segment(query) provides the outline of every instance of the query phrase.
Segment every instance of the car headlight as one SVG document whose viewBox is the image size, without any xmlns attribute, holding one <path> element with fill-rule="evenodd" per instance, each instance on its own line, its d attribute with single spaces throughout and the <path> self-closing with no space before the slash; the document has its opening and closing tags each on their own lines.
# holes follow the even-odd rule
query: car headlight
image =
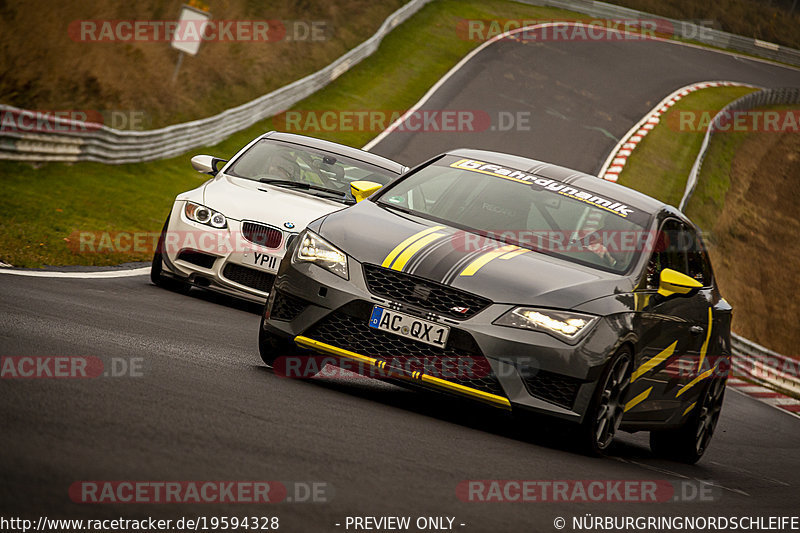
<svg viewBox="0 0 800 533">
<path fill-rule="evenodd" d="M 218 229 L 222 229 L 227 227 L 227 221 L 225 216 L 221 213 L 215 211 L 203 205 L 187 201 L 184 211 L 187 218 L 194 221 L 202 224 L 211 226 Z"/>
<path fill-rule="evenodd" d="M 346 254 L 310 230 L 307 230 L 299 236 L 300 241 L 296 247 L 293 256 L 294 262 L 311 262 L 336 274 L 345 279 L 349 279 L 348 273 L 347 258 Z"/>
<path fill-rule="evenodd" d="M 518 307 L 509 311 L 494 322 L 498 325 L 541 331 L 568 343 L 573 344 L 586 334 L 597 321 L 598 317 L 577 312 L 525 307 Z"/>
</svg>

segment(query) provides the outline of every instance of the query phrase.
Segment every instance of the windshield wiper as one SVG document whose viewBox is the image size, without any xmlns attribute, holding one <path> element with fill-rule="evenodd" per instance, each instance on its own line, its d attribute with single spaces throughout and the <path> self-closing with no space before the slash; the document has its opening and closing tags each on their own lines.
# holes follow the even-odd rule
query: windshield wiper
<svg viewBox="0 0 800 533">
<path fill-rule="evenodd" d="M 352 199 L 348 197 L 346 192 L 336 190 L 303 182 L 297 182 L 289 180 L 285 180 L 268 178 L 259 178 L 259 182 L 280 187 L 293 188 L 308 190 L 318 191 L 338 196 L 342 200 L 346 203 L 356 203 Z"/>
</svg>

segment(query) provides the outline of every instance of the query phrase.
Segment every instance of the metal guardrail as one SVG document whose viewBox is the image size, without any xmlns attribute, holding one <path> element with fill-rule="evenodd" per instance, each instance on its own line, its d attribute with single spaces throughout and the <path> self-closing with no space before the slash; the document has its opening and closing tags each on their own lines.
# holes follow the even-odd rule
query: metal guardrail
<svg viewBox="0 0 800 533">
<path fill-rule="evenodd" d="M 147 131 L 118 130 L 102 125 L 52 117 L 51 122 L 53 131 L 12 131 L 5 128 L 0 129 L 0 159 L 41 162 L 54 161 L 70 162 L 89 161 L 117 164 L 141 162 L 172 157 L 197 147 L 216 144 L 234 133 L 287 109 L 330 83 L 376 50 L 385 36 L 395 27 L 413 15 L 431 0 L 411 0 L 387 18 L 375 34 L 321 70 L 251 101 L 207 118 Z M 0 104 L 0 113 L 25 114 L 36 116 L 33 112 Z"/>
<path fill-rule="evenodd" d="M 794 104 L 800 103 L 800 86 L 791 88 L 765 89 L 751 93 L 733 101 L 724 107 L 710 122 L 703 140 L 700 151 L 690 171 L 684 194 L 679 205 L 679 210 L 684 211 L 694 191 L 711 138 L 718 131 L 722 131 L 726 126 L 726 121 L 730 121 L 734 112 L 746 110 L 769 105 Z"/>
<path fill-rule="evenodd" d="M 733 333 L 731 340 L 733 355 L 733 367 L 735 374 L 743 376 L 772 388 L 800 397 L 800 360 L 787 357 L 777 353 Z"/>
<path fill-rule="evenodd" d="M 659 31 L 664 31 L 666 26 L 673 36 L 682 39 L 690 40 L 717 47 L 749 54 L 767 59 L 800 66 L 800 50 L 783 46 L 753 38 L 737 35 L 696 24 L 690 21 L 672 19 L 656 15 L 598 1 L 586 0 L 517 0 L 528 4 L 560 8 L 587 14 L 594 17 L 612 19 L 640 20 L 644 19 L 658 21 L 666 24 L 659 24 Z"/>
</svg>

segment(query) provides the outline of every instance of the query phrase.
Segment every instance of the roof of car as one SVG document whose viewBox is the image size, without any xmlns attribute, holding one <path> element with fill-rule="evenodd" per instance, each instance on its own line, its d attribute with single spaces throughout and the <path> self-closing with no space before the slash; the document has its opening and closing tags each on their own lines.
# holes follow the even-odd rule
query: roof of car
<svg viewBox="0 0 800 533">
<path fill-rule="evenodd" d="M 527 172 L 531 174 L 572 184 L 577 184 L 591 191 L 611 197 L 618 201 L 632 205 L 648 212 L 655 213 L 663 209 L 674 211 L 671 207 L 656 199 L 624 186 L 575 170 L 533 159 L 499 152 L 469 149 L 458 149 L 447 152 L 448 155 L 468 158 L 506 166 L 510 168 Z"/>
<path fill-rule="evenodd" d="M 361 161 L 387 169 L 399 174 L 405 170 L 405 166 L 390 159 L 363 150 L 324 140 L 302 135 L 273 131 L 264 135 L 264 138 L 299 144 L 324 151 L 335 153 L 353 159 Z"/>
</svg>

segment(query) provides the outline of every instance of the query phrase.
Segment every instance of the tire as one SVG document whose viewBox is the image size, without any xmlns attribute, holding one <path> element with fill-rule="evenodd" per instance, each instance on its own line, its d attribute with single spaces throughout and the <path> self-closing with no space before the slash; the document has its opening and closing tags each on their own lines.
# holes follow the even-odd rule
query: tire
<svg viewBox="0 0 800 533">
<path fill-rule="evenodd" d="M 259 329 L 258 343 L 259 351 L 262 360 L 268 368 L 272 368 L 277 358 L 283 356 L 300 354 L 300 350 L 294 343 L 289 340 L 276 335 L 264 329 L 265 318 L 263 312 L 262 314 Z"/>
<path fill-rule="evenodd" d="M 188 293 L 191 288 L 191 284 L 172 278 L 166 277 L 162 274 L 163 268 L 163 256 L 162 252 L 164 245 L 165 236 L 169 223 L 170 217 L 168 216 L 162 229 L 151 265 L 150 278 L 152 283 L 156 286 L 184 294 Z"/>
<path fill-rule="evenodd" d="M 578 431 L 578 444 L 581 451 L 592 456 L 602 456 L 609 447 L 621 423 L 630 382 L 632 367 L 632 353 L 629 347 L 623 346 L 612 357 L 602 374 L 597 386 L 590 406 Z"/>
<path fill-rule="evenodd" d="M 313 378 L 325 364 L 319 363 L 324 357 L 311 355 L 297 346 L 293 341 L 274 334 L 264 329 L 265 318 L 263 312 L 259 328 L 258 344 L 260 356 L 266 367 L 272 369 L 276 374 L 292 378 Z M 287 361 L 279 362 L 276 366 L 276 361 L 281 358 L 300 358 L 302 361 L 293 361 L 298 365 L 290 365 Z M 316 360 L 308 361 L 312 358 Z"/>
<path fill-rule="evenodd" d="M 712 438 L 720 415 L 726 387 L 726 378 L 714 378 L 706 387 L 694 410 L 687 421 L 679 429 L 664 431 L 652 431 L 650 435 L 650 447 L 655 455 L 687 464 L 694 464 L 703 456 Z"/>
</svg>

